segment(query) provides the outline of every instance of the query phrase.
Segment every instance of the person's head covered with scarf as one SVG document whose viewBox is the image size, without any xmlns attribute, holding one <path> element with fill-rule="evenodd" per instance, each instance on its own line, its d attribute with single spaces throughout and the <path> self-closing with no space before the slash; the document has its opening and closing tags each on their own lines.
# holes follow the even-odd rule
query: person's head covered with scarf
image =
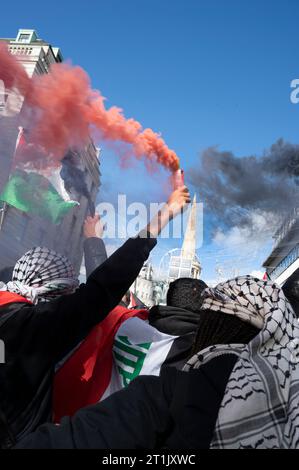
<svg viewBox="0 0 299 470">
<path fill-rule="evenodd" d="M 250 276 L 243 276 L 219 284 L 214 288 L 206 288 L 202 294 L 200 318 L 199 322 L 198 331 L 193 349 L 193 354 L 213 344 L 223 344 L 236 343 L 245 344 L 258 334 L 263 325 L 265 313 L 267 309 L 267 298 L 272 295 L 272 284 L 264 282 Z"/>
<path fill-rule="evenodd" d="M 41 302 L 47 302 L 63 295 L 73 293 L 79 284 L 72 265 L 66 257 L 54 251 L 44 247 L 35 247 L 28 251 L 16 262 L 12 276 L 12 280 L 6 284 L 0 285 L 0 290 L 4 290 L 18 294 L 34 304 Z"/>
<path fill-rule="evenodd" d="M 242 276 L 220 284 L 215 289 L 205 289 L 202 300 L 202 315 L 200 319 L 198 333 L 192 356 L 184 367 L 185 371 L 200 368 L 202 364 L 222 354 L 236 354 L 238 359 L 229 378 L 219 411 L 210 448 L 299 448 L 299 396 L 298 392 L 299 374 L 299 328 L 298 321 L 292 307 L 279 286 L 271 281 L 264 281 L 248 276 Z"/>
</svg>

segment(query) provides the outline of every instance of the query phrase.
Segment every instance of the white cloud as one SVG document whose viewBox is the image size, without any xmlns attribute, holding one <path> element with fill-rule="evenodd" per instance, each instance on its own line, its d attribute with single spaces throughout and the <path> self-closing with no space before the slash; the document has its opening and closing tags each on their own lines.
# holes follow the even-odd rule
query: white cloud
<svg viewBox="0 0 299 470">
<path fill-rule="evenodd" d="M 224 232 L 220 229 L 215 233 L 213 241 L 218 245 L 220 245 L 224 248 L 234 249 L 240 251 L 241 249 L 243 253 L 251 253 L 261 249 L 269 240 L 273 235 L 279 226 L 279 218 L 275 214 L 268 212 L 256 210 L 249 213 L 249 223 L 241 226 L 233 226 L 229 231 Z"/>
</svg>

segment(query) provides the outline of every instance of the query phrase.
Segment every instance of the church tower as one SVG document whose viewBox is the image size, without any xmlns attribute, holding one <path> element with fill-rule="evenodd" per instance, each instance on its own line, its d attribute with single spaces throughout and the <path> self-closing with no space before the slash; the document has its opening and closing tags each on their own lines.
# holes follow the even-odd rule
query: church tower
<svg viewBox="0 0 299 470">
<path fill-rule="evenodd" d="M 198 279 L 200 275 L 201 271 L 201 266 L 196 255 L 196 194 L 194 196 L 189 216 L 182 246 L 181 250 L 179 255 L 173 255 L 170 260 L 169 267 L 169 282 L 181 277 L 186 277 Z"/>
</svg>

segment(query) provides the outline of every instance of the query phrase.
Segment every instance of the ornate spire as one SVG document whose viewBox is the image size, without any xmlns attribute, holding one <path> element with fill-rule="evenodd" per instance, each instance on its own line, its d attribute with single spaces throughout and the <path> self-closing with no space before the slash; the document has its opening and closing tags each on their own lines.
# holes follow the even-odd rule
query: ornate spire
<svg viewBox="0 0 299 470">
<path fill-rule="evenodd" d="M 195 193 L 193 200 L 185 233 L 182 247 L 182 251 L 181 256 L 186 259 L 193 259 L 195 255 L 196 243 L 196 195 Z"/>
</svg>

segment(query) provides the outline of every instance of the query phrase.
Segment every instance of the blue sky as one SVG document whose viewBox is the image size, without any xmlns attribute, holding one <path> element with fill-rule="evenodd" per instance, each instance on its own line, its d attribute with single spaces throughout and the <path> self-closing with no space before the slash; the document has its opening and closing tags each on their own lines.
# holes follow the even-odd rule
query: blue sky
<svg viewBox="0 0 299 470">
<path fill-rule="evenodd" d="M 219 145 L 219 149 L 232 151 L 238 155 L 260 154 L 280 137 L 298 144 L 299 128 L 299 106 L 290 103 L 290 81 L 299 77 L 298 36 L 299 1 L 295 0 L 121 0 L 52 1 L 47 3 L 31 0 L 1 4 L 1 37 L 14 37 L 19 28 L 35 28 L 40 37 L 61 48 L 64 58 L 82 66 L 90 75 L 93 87 L 99 89 L 107 99 L 107 106 L 115 104 L 123 108 L 126 116 L 138 119 L 145 126 L 161 132 L 168 145 L 180 155 L 182 167 L 187 170 L 196 164 L 199 152 L 211 145 Z M 127 193 L 129 199 L 149 201 L 163 198 L 162 187 L 166 174 L 148 176 L 140 164 L 126 170 L 120 169 L 114 149 L 103 147 L 102 157 L 103 191 L 99 197 L 113 200 L 118 192 Z M 229 260 L 236 255 L 236 246 L 220 251 L 210 243 L 209 231 L 205 230 L 204 245 L 198 253 L 204 266 L 203 274 L 206 279 L 214 278 L 216 258 Z M 244 269 L 260 269 L 260 264 L 270 245 Z M 167 248 L 172 248 L 177 244 L 161 242 L 153 259 L 158 260 Z M 205 221 L 208 227 L 209 213 L 204 213 Z"/>
</svg>

